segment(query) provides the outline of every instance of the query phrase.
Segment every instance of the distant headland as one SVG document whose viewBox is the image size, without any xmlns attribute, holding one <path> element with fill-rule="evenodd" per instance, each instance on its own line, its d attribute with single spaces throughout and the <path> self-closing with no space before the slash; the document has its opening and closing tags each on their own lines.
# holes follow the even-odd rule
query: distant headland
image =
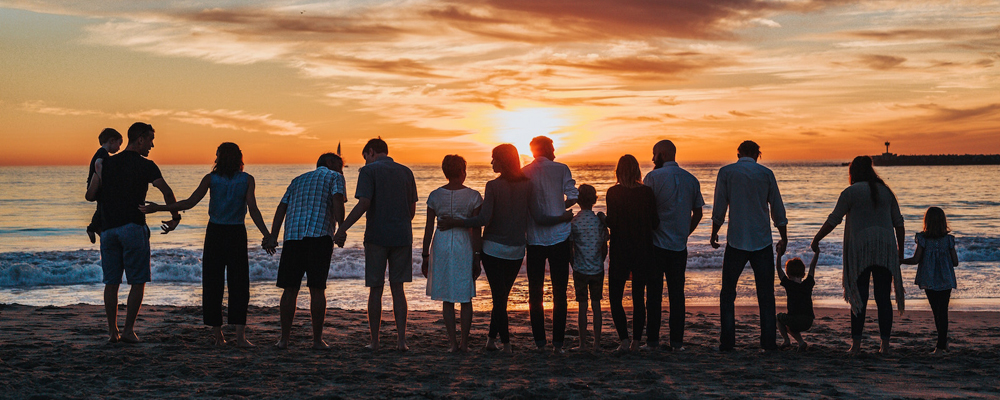
<svg viewBox="0 0 1000 400">
<path fill-rule="evenodd" d="M 953 155 L 901 155 L 890 153 L 889 148 L 890 142 L 885 142 L 886 152 L 880 155 L 871 156 L 874 166 L 906 166 L 929 165 L 1000 165 L 1000 154 L 975 154 Z"/>
</svg>

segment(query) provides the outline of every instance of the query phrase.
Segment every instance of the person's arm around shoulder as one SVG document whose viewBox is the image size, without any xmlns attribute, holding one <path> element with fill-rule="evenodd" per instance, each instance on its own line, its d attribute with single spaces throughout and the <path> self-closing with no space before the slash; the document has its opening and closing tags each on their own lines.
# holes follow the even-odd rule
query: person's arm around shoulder
<svg viewBox="0 0 1000 400">
<path fill-rule="evenodd" d="M 155 179 L 152 183 L 152 185 L 161 191 L 166 206 L 176 203 L 176 199 L 170 187 L 162 177 Z M 164 231 L 160 234 L 166 234 L 175 229 L 181 220 L 180 214 L 176 211 L 171 211 L 172 219 L 170 220 L 162 221 L 161 229 Z"/>
</svg>

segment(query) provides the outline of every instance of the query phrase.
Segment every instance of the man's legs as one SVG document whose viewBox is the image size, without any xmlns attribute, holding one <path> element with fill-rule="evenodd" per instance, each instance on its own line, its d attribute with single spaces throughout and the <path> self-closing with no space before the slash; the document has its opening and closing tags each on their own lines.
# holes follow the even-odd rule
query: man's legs
<svg viewBox="0 0 1000 400">
<path fill-rule="evenodd" d="M 141 307 L 142 301 L 144 294 L 144 283 L 130 284 L 130 290 L 128 298 L 126 319 L 124 328 L 122 332 L 121 341 L 128 343 L 137 343 L 141 342 L 134 331 L 134 325 L 139 311 Z"/>
<path fill-rule="evenodd" d="M 383 285 L 369 287 L 370 289 L 368 304 L 368 318 L 370 334 L 370 344 L 366 347 L 371 350 L 376 351 L 379 349 L 379 333 L 380 329 L 382 308 L 381 299 L 384 289 Z"/>
<path fill-rule="evenodd" d="M 331 348 L 322 338 L 323 334 L 323 328 L 325 320 L 326 304 L 325 288 L 316 288 L 310 287 L 310 305 L 312 325 L 313 335 L 313 348 L 323 350 Z"/>
<path fill-rule="evenodd" d="M 724 254 L 722 273 L 722 283 L 720 295 L 720 351 L 732 351 L 735 345 L 735 307 L 736 289 L 740 275 L 745 267 L 748 260 L 749 252 L 737 249 L 727 245 Z"/>
<path fill-rule="evenodd" d="M 775 264 L 772 245 L 750 253 L 749 261 L 754 272 L 760 316 L 761 331 L 760 342 L 762 348 L 766 350 L 773 350 L 777 348 L 776 341 L 776 322 L 774 288 Z"/>
<path fill-rule="evenodd" d="M 119 329 L 117 325 L 118 292 L 119 290 L 120 284 L 106 284 L 104 291 L 104 297 L 105 309 L 108 323 L 109 341 L 111 343 L 117 343 L 121 339 Z"/>
<path fill-rule="evenodd" d="M 565 332 L 568 309 L 568 300 L 567 293 L 570 270 L 569 262 L 572 255 L 572 245 L 568 240 L 552 246 L 549 260 L 550 276 L 552 285 L 553 301 L 553 346 L 557 351 L 563 348 L 565 336 Z"/>
<path fill-rule="evenodd" d="M 280 338 L 275 346 L 281 349 L 287 348 L 290 336 L 291 327 L 296 309 L 297 298 L 299 289 L 297 286 L 293 288 L 284 288 L 281 296 L 279 308 L 280 316 L 281 333 Z"/>
<path fill-rule="evenodd" d="M 545 270 L 545 262 L 548 257 L 548 248 L 544 246 L 527 245 L 527 271 L 529 290 L 529 310 L 531 327 L 533 336 L 536 346 L 540 349 L 544 347 L 546 343 L 545 323 L 543 299 L 543 293 Z"/>
<path fill-rule="evenodd" d="M 393 312 L 394 314 L 398 340 L 397 349 L 405 352 L 408 348 L 405 337 L 408 307 L 402 282 L 390 282 L 390 289 L 393 302 Z"/>
<path fill-rule="evenodd" d="M 684 329 L 686 314 L 684 286 L 685 288 L 685 277 L 687 257 L 687 250 L 681 251 L 670 251 L 668 261 L 665 266 L 665 278 L 667 283 L 667 287 L 669 303 L 669 314 L 670 344 L 673 349 L 678 350 L 683 347 Z"/>
</svg>

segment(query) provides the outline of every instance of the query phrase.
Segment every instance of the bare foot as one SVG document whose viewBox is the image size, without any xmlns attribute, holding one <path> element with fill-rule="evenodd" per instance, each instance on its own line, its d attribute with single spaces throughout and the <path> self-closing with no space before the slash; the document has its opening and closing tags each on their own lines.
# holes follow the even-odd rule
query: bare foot
<svg viewBox="0 0 1000 400">
<path fill-rule="evenodd" d="M 111 332 L 113 333 L 109 333 L 109 338 L 107 342 L 107 343 L 112 344 L 117 343 L 121 341 L 121 337 L 119 333 L 117 332 Z"/>
<path fill-rule="evenodd" d="M 448 353 L 457 353 L 461 352 L 460 348 L 457 344 L 453 344 L 449 350 L 448 349 Z"/>
<path fill-rule="evenodd" d="M 496 351 L 500 349 L 501 348 L 497 346 L 497 343 L 495 339 L 491 338 L 489 338 L 484 348 L 488 351 Z"/>
<path fill-rule="evenodd" d="M 633 340 L 631 343 L 630 347 L 630 351 L 632 352 L 636 352 L 639 351 L 640 346 L 640 342 L 637 340 Z"/>
<path fill-rule="evenodd" d="M 509 355 L 513 355 L 513 348 L 512 344 L 508 343 L 504 344 L 500 351 L 505 354 Z"/>
<path fill-rule="evenodd" d="M 779 347 L 779 349 L 783 349 L 781 350 L 787 349 L 791 347 L 791 344 L 789 340 L 787 339 L 785 339 Z"/>
<path fill-rule="evenodd" d="M 397 344 L 397 351 L 403 352 L 407 352 L 409 349 L 405 342 L 404 342 Z"/>
<path fill-rule="evenodd" d="M 240 348 L 251 348 L 255 347 L 255 345 L 251 343 L 251 342 L 244 338 L 242 338 L 237 340 L 237 347 Z"/>
<path fill-rule="evenodd" d="M 87 233 L 88 236 L 90 241 L 92 244 L 96 243 L 96 236 L 95 232 L 91 231 L 88 230 Z"/>
<path fill-rule="evenodd" d="M 800 343 L 799 343 L 796 350 L 799 352 L 805 352 L 808 348 L 808 344 L 804 341 Z"/>
<path fill-rule="evenodd" d="M 615 352 L 622 353 L 624 353 L 630 351 L 631 347 L 631 341 L 630 339 L 626 339 L 622 341 L 622 343 L 616 348 Z"/>
<path fill-rule="evenodd" d="M 365 345 L 364 348 L 373 352 L 378 352 L 379 348 L 379 347 L 378 343 L 370 343 L 372 344 Z"/>
<path fill-rule="evenodd" d="M 565 352 L 565 350 L 563 348 L 559 347 L 554 347 L 553 350 L 553 354 L 557 355 L 564 354 Z"/>
<path fill-rule="evenodd" d="M 120 338 L 121 342 L 132 344 L 137 344 L 142 342 L 133 331 L 125 331 Z"/>
<path fill-rule="evenodd" d="M 326 342 L 321 339 L 319 340 L 314 340 L 313 344 L 312 349 L 317 350 L 330 350 L 331 348 Z"/>
<path fill-rule="evenodd" d="M 280 338 L 279 341 L 274 344 L 274 347 L 282 350 L 287 349 L 288 345 L 288 339 L 286 338 Z"/>
<path fill-rule="evenodd" d="M 593 346 L 593 352 L 596 353 L 600 353 L 601 351 L 600 343 L 599 342 L 595 342 Z"/>
<path fill-rule="evenodd" d="M 888 355 L 890 352 L 890 346 L 888 341 L 883 341 L 880 346 L 879 353 L 882 355 Z"/>
<path fill-rule="evenodd" d="M 947 353 L 949 349 L 945 348 L 936 348 L 930 353 L 933 355 L 943 355 Z"/>
<path fill-rule="evenodd" d="M 856 343 L 852 345 L 848 351 L 848 355 L 854 356 L 859 355 L 861 352 L 861 348 L 860 344 Z"/>
</svg>

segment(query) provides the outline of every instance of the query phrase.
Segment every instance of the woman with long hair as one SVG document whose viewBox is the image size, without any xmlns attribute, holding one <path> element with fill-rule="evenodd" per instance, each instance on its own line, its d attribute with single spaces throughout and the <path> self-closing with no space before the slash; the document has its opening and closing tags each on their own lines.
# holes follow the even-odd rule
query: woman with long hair
<svg viewBox="0 0 1000 400">
<path fill-rule="evenodd" d="M 438 222 L 442 230 L 458 227 L 473 228 L 483 227 L 481 260 L 491 291 L 493 301 L 487 350 L 502 350 L 507 353 L 514 352 L 510 341 L 509 320 L 507 312 L 508 297 L 519 273 L 525 255 L 528 218 L 533 218 L 543 224 L 551 224 L 572 219 L 572 212 L 556 217 L 542 217 L 529 205 L 533 190 L 530 181 L 521 170 L 520 159 L 517 149 L 512 144 L 501 144 L 492 149 L 492 169 L 500 175 L 486 184 L 484 198 L 479 214 L 472 218 L 462 219 L 445 218 Z M 499 335 L 500 345 L 496 342 Z"/>
<path fill-rule="evenodd" d="M 638 162 L 634 156 L 628 154 L 621 157 L 617 164 L 616 173 L 617 183 L 608 190 L 606 195 L 607 211 L 607 225 L 610 231 L 609 261 L 608 274 L 609 299 L 613 320 L 621 342 L 618 351 L 637 351 L 646 321 L 645 304 L 645 292 L 647 284 L 654 274 L 652 272 L 653 233 L 659 222 L 654 193 L 650 187 L 643 185 L 641 172 Z M 632 284 L 633 318 L 633 337 L 629 339 L 627 319 L 622 302 L 626 283 L 631 278 Z"/>
<path fill-rule="evenodd" d="M 868 299 L 869 282 L 873 281 L 874 295 L 878 310 L 878 318 L 881 340 L 880 353 L 887 353 L 889 349 L 893 316 L 890 295 L 891 287 L 895 286 L 896 303 L 900 314 L 904 312 L 904 292 L 900 267 L 905 232 L 903 220 L 896 197 L 892 191 L 873 169 L 872 159 L 867 156 L 857 156 L 849 166 L 850 187 L 843 190 L 833 211 L 813 239 L 811 246 L 814 251 L 819 251 L 819 243 L 846 217 L 843 245 L 843 283 L 845 300 L 851 305 L 851 331 L 853 342 L 849 352 L 853 354 L 859 354 Z"/>
<path fill-rule="evenodd" d="M 222 301 L 227 278 L 229 286 L 229 325 L 236 325 L 237 347 L 252 347 L 245 334 L 249 296 L 249 272 L 247 230 L 244 221 L 247 211 L 265 239 L 270 236 L 256 202 L 254 177 L 243 171 L 243 154 L 236 143 L 225 142 L 218 147 L 215 164 L 211 172 L 205 176 L 189 198 L 169 205 L 150 204 L 139 208 L 145 213 L 161 211 L 180 211 L 192 208 L 210 191 L 209 222 L 206 231 L 203 255 L 203 295 L 204 323 L 212 327 L 216 345 L 222 345 L 226 343 L 222 330 Z"/>
</svg>

